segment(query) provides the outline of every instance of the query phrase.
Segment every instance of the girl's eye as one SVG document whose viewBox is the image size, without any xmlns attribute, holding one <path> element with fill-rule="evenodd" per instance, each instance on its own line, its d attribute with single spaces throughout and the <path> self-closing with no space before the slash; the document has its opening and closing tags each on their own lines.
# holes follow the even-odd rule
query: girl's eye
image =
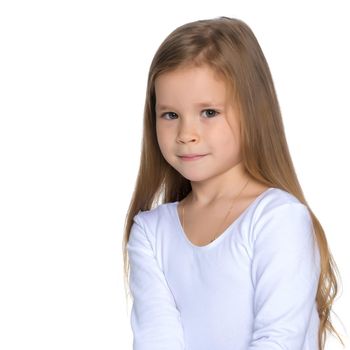
<svg viewBox="0 0 350 350">
<path fill-rule="evenodd" d="M 211 118 L 211 117 L 215 117 L 218 113 L 218 112 L 212 109 L 207 109 L 203 111 L 203 112 L 207 118 L 208 117 Z"/>
<path fill-rule="evenodd" d="M 162 117 L 166 119 L 173 119 L 178 115 L 174 112 L 167 112 L 163 114 L 162 113 Z"/>
</svg>

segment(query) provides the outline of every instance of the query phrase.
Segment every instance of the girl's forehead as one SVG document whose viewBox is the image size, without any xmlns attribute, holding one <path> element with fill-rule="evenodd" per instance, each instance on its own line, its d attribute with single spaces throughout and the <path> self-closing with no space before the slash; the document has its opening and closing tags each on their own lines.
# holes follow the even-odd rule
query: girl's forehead
<svg viewBox="0 0 350 350">
<path fill-rule="evenodd" d="M 190 78 L 190 79 L 194 76 L 198 76 L 198 74 L 205 75 L 209 78 L 214 79 L 218 81 L 228 81 L 224 74 L 223 74 L 217 69 L 213 67 L 208 64 L 200 64 L 202 65 L 194 64 L 185 64 L 174 68 L 170 69 L 158 75 L 155 79 L 155 83 L 161 79 L 168 79 L 166 80 L 177 78 Z"/>
<path fill-rule="evenodd" d="M 170 100 L 196 98 L 198 102 L 202 99 L 207 100 L 220 100 L 221 104 L 230 95 L 232 95 L 230 86 L 227 80 L 213 68 L 208 65 L 195 66 L 191 65 L 170 70 L 159 75 L 155 80 L 155 92 L 157 99 L 166 100 Z"/>
</svg>

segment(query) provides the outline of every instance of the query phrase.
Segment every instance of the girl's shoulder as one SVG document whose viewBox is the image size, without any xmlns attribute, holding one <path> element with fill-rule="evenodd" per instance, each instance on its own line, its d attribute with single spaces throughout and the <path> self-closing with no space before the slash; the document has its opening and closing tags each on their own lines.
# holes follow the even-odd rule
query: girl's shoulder
<svg viewBox="0 0 350 350">
<path fill-rule="evenodd" d="M 277 188 L 269 188 L 256 199 L 258 199 L 252 209 L 252 218 L 254 222 L 275 219 L 283 219 L 286 224 L 294 220 L 298 220 L 302 218 L 304 220 L 310 221 L 311 217 L 307 206 L 300 201 L 297 197 L 285 190 Z"/>
<path fill-rule="evenodd" d="M 178 203 L 176 202 L 168 202 L 170 203 L 159 204 L 155 207 L 151 209 L 147 210 L 141 210 L 134 216 L 133 221 L 141 228 L 148 239 L 155 248 L 156 242 L 156 237 L 158 232 L 162 231 L 162 228 L 169 228 L 173 227 L 176 220 L 175 212 L 177 208 L 171 208 Z"/>
<path fill-rule="evenodd" d="M 157 224 L 160 218 L 164 217 L 168 214 L 169 214 L 172 208 L 170 208 L 178 203 L 177 201 L 173 202 L 163 203 L 157 205 L 151 209 L 147 210 L 141 210 L 135 215 L 134 220 L 135 221 L 139 221 L 144 222 L 150 224 Z"/>
<path fill-rule="evenodd" d="M 262 206 L 271 208 L 281 206 L 279 205 L 292 204 L 301 204 L 303 205 L 299 199 L 295 196 L 289 192 L 279 188 L 271 187 L 270 187 L 262 193 L 259 197 L 261 197 L 261 200 L 259 201 L 259 205 Z"/>
<path fill-rule="evenodd" d="M 242 201 L 250 203 L 244 212 L 248 212 L 249 215 L 244 216 L 248 219 L 257 211 L 259 212 L 272 210 L 275 208 L 288 204 L 294 204 L 303 205 L 294 195 L 290 193 L 285 190 L 275 187 L 266 187 L 257 186 L 257 187 L 252 189 L 252 190 L 247 196 L 247 200 L 245 199 Z"/>
</svg>

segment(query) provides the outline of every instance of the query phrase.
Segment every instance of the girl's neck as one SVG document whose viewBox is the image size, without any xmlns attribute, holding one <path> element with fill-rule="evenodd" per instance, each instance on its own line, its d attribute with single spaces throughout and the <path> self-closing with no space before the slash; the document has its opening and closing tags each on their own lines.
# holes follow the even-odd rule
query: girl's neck
<svg viewBox="0 0 350 350">
<path fill-rule="evenodd" d="M 237 195 L 237 194 L 247 182 L 249 178 L 249 182 L 245 190 L 245 191 L 251 186 L 250 182 L 255 182 L 246 172 L 243 168 L 241 163 L 240 163 L 229 171 L 225 173 L 203 181 L 191 181 L 192 190 L 188 196 L 187 201 L 192 203 L 192 205 L 201 206 L 208 206 L 214 203 L 229 200 Z"/>
<path fill-rule="evenodd" d="M 233 199 L 235 203 L 241 202 L 243 203 L 249 203 L 266 190 L 268 189 L 268 186 L 259 182 L 252 178 L 249 178 L 249 182 L 247 184 L 248 176 L 245 180 L 241 180 L 241 187 L 232 187 L 229 193 L 220 197 L 216 197 L 209 201 L 201 202 L 193 196 L 195 194 L 191 191 L 181 202 L 181 206 L 191 207 L 195 210 L 211 210 L 214 208 L 226 208 L 230 202 L 231 204 Z M 239 194 L 239 198 L 236 198 L 237 194 L 242 190 L 243 187 L 243 191 Z M 236 192 L 232 191 L 235 189 Z"/>
</svg>

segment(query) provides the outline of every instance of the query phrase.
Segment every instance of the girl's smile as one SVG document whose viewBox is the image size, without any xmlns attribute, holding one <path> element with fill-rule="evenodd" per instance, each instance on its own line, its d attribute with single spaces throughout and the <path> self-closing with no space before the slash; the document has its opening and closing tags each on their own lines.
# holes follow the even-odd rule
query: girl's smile
<svg viewBox="0 0 350 350">
<path fill-rule="evenodd" d="M 205 155 L 188 155 L 184 156 L 179 156 L 180 158 L 181 159 L 185 161 L 190 161 L 202 159 Z"/>
</svg>

